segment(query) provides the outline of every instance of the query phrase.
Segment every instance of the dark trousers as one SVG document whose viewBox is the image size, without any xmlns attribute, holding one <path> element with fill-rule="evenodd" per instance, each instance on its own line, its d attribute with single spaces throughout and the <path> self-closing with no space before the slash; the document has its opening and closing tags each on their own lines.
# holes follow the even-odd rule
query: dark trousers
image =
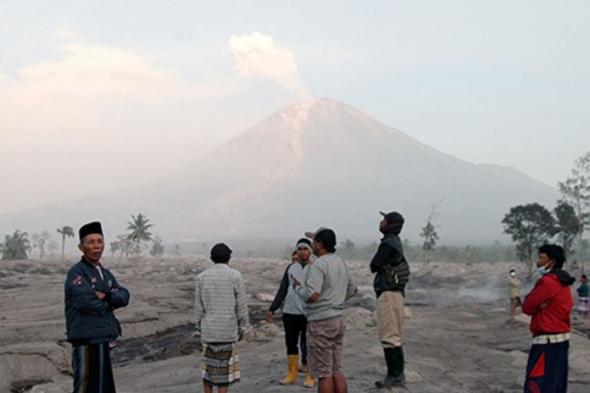
<svg viewBox="0 0 590 393">
<path fill-rule="evenodd" d="M 73 393 L 116 393 L 110 357 L 110 350 L 109 343 L 105 343 L 78 345 L 73 346 L 72 363 L 73 375 L 74 379 L 73 384 Z"/>
<path fill-rule="evenodd" d="M 524 389 L 525 393 L 567 393 L 568 363 L 569 341 L 560 343 L 537 345 L 533 345 L 529 354 L 525 384 Z"/>
<path fill-rule="evenodd" d="M 307 345 L 306 341 L 307 319 L 304 315 L 287 314 L 283 314 L 282 319 L 285 332 L 285 340 L 287 348 L 287 355 L 299 355 L 299 346 L 301 349 L 302 364 L 307 364 Z"/>
</svg>

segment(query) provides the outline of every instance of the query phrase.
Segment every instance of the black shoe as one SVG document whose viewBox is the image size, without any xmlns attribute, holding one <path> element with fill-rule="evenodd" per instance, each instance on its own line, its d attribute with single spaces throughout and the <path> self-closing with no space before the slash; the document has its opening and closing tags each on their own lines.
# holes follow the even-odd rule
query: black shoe
<svg viewBox="0 0 590 393">
<path fill-rule="evenodd" d="M 403 373 L 402 375 L 401 375 L 397 377 L 387 376 L 382 380 L 377 381 L 375 382 L 375 386 L 380 389 L 383 388 L 387 388 L 405 386 L 406 381 L 405 376 Z"/>
</svg>

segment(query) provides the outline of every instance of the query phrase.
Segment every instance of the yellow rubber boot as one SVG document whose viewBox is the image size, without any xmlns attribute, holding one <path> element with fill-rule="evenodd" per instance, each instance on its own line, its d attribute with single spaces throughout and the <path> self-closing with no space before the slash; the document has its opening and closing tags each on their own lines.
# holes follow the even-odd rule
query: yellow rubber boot
<svg viewBox="0 0 590 393">
<path fill-rule="evenodd" d="M 288 374 L 280 384 L 283 385 L 290 385 L 296 383 L 298 372 L 298 368 L 299 356 L 297 355 L 288 355 Z"/>
<path fill-rule="evenodd" d="M 304 387 L 309 388 L 313 388 L 315 385 L 315 381 L 310 369 L 308 366 L 304 383 Z"/>
</svg>

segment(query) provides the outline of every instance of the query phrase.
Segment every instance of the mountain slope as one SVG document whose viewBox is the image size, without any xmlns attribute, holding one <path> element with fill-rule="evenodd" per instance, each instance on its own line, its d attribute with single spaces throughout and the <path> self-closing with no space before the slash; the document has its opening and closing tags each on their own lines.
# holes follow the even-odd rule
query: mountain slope
<svg viewBox="0 0 590 393">
<path fill-rule="evenodd" d="M 511 205 L 535 201 L 553 205 L 558 191 L 510 168 L 472 164 L 436 150 L 395 129 L 381 123 L 355 108 L 329 99 L 287 106 L 229 142 L 198 159 L 184 170 L 140 187 L 103 196 L 38 208 L 0 218 L 0 230 L 8 231 L 18 227 L 30 231 L 67 224 L 76 225 L 88 219 L 99 218 L 116 231 L 122 231 L 127 217 L 139 211 L 146 213 L 156 224 L 155 231 L 169 238 L 214 238 L 297 237 L 305 230 L 321 225 L 331 225 L 343 236 L 358 238 L 376 237 L 377 210 L 400 210 L 408 220 L 404 236 L 415 239 L 429 212 L 431 203 L 441 200 L 440 233 L 444 242 L 481 241 L 501 238 L 500 220 Z"/>
</svg>

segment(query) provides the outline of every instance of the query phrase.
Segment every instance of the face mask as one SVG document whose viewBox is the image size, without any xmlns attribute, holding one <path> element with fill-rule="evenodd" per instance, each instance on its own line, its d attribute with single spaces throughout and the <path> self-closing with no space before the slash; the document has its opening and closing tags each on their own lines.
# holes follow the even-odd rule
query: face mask
<svg viewBox="0 0 590 393">
<path fill-rule="evenodd" d="M 514 273 L 510 273 L 511 278 L 512 277 L 516 277 L 516 274 Z"/>
<path fill-rule="evenodd" d="M 543 276 L 550 272 L 552 270 L 546 267 L 550 264 L 548 263 L 547 265 L 540 267 L 537 269 L 537 273 L 541 276 Z"/>
</svg>

